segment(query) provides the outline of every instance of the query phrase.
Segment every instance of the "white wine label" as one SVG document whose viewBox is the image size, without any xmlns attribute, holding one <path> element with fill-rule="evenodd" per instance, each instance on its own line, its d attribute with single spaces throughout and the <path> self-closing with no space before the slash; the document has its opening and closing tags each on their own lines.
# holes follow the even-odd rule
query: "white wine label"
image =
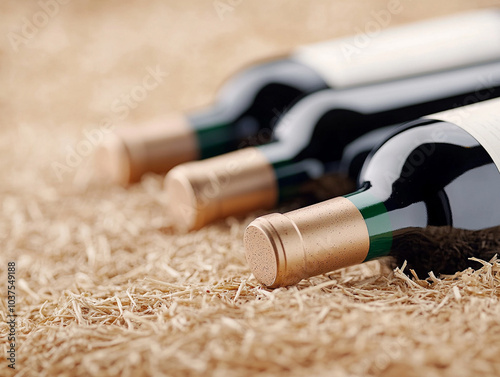
<svg viewBox="0 0 500 377">
<path fill-rule="evenodd" d="M 490 155 L 495 163 L 500 172 L 500 99 L 495 99 L 442 112 L 427 116 L 428 119 L 441 120 L 457 125 L 466 131 L 478 141 Z"/>
<path fill-rule="evenodd" d="M 292 54 L 292 58 L 311 67 L 320 74 L 332 88 L 342 88 L 368 84 L 486 62 L 500 58 L 500 9 L 490 9 L 461 14 L 382 30 L 384 25 L 390 23 L 391 15 L 388 10 L 385 16 L 377 14 L 374 20 L 367 23 L 365 32 L 354 36 L 300 47 Z"/>
</svg>

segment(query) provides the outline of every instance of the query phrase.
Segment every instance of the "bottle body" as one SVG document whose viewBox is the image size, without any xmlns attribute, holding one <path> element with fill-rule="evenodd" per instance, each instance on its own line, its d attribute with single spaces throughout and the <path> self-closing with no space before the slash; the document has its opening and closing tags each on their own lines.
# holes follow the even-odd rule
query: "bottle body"
<svg viewBox="0 0 500 377">
<path fill-rule="evenodd" d="M 287 113 L 276 129 L 274 142 L 258 147 L 273 167 L 278 181 L 279 196 L 278 202 L 284 201 L 297 193 L 303 183 L 329 171 L 328 167 L 333 162 L 341 160 L 345 146 L 372 130 L 393 124 L 401 123 L 430 114 L 494 98 L 500 97 L 500 63 L 496 62 L 477 66 L 453 70 L 355 89 L 340 91 L 323 91 L 312 95 L 301 101 Z M 355 175 L 357 171 L 352 171 L 350 175 Z"/>
<path fill-rule="evenodd" d="M 468 258 L 477 257 L 488 260 L 500 251 L 500 202 L 497 198 L 500 191 L 500 100 L 497 99 L 435 115 L 405 124 L 399 128 L 369 156 L 362 169 L 359 180 L 360 188 L 357 192 L 285 214 L 272 214 L 257 219 L 248 227 L 245 237 L 247 259 L 256 277 L 266 285 L 275 286 L 294 284 L 306 277 L 391 254 L 400 263 L 407 261 L 410 268 L 423 276 L 430 271 L 436 273 L 451 273 L 477 264 Z M 263 268 L 263 249 L 268 265 Z M 457 119 L 455 124 L 442 119 Z"/>
<path fill-rule="evenodd" d="M 117 130 L 102 147 L 98 154 L 103 175 L 123 184 L 137 181 L 146 172 L 164 173 L 180 163 L 216 156 L 249 145 L 262 144 L 269 141 L 276 121 L 286 109 L 300 97 L 327 88 L 339 90 L 395 80 L 407 77 L 480 64 L 500 59 L 500 13 L 496 10 L 482 10 L 403 26 L 382 31 L 366 45 L 353 52 L 351 46 L 358 46 L 359 35 L 298 48 L 285 58 L 255 65 L 238 73 L 222 88 L 215 102 L 206 109 L 175 117 L 173 121 L 169 118 L 163 118 L 143 127 Z"/>
<path fill-rule="evenodd" d="M 285 59 L 254 65 L 235 76 L 220 90 L 216 102 L 207 110 L 187 116 L 197 137 L 201 159 L 207 158 L 241 148 L 249 136 L 261 135 L 255 139 L 261 144 L 268 142 L 276 122 L 287 109 L 302 96 L 327 88 L 338 90 L 368 86 L 441 71 L 473 66 L 500 60 L 500 10 L 492 9 L 454 15 L 386 29 L 357 51 L 353 51 L 348 48 L 359 45 L 359 36 L 350 36 L 298 47 Z M 417 57 L 413 51 L 418 51 Z"/>
<path fill-rule="evenodd" d="M 329 88 L 340 91 L 350 88 L 358 88 L 434 73 L 478 65 L 500 60 L 500 11 L 495 9 L 470 12 L 432 19 L 383 30 L 367 44 L 359 49 L 359 36 L 350 36 L 298 47 L 286 58 L 252 66 L 233 77 L 220 91 L 216 101 L 208 110 L 187 116 L 195 132 L 199 148 L 199 159 L 208 158 L 240 148 L 252 137 L 261 145 L 268 142 L 278 119 L 299 98 L 322 89 Z M 422 115 L 417 112 L 413 112 L 413 119 Z M 358 46 L 356 51 L 351 50 L 352 46 Z M 438 106 L 435 111 L 440 111 Z"/>
<path fill-rule="evenodd" d="M 500 174 L 490 155 L 478 141 L 467 132 L 456 125 L 441 121 L 423 120 L 410 125 L 391 137 L 370 159 L 360 176 L 362 190 L 348 198 L 361 210 L 370 234 L 370 247 L 366 260 L 385 255 L 393 255 L 400 264 L 406 260 L 410 268 L 423 275 L 432 270 L 436 273 L 452 273 L 474 264 L 467 257 L 478 257 L 489 259 L 500 250 L 500 203 L 497 199 L 500 188 Z"/>
</svg>

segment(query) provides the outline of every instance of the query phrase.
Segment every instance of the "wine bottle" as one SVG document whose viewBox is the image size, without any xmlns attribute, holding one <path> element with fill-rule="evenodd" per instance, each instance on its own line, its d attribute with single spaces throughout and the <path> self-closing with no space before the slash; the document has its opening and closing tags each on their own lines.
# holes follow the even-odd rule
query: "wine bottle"
<svg viewBox="0 0 500 377">
<path fill-rule="evenodd" d="M 146 172 L 164 173 L 179 163 L 216 156 L 237 149 L 251 137 L 262 143 L 266 143 L 278 116 L 299 98 L 310 93 L 327 88 L 339 89 L 358 86 L 490 61 L 500 58 L 500 12 L 496 10 L 482 10 L 403 26 L 383 31 L 365 41 L 362 35 L 301 47 L 284 58 L 256 64 L 235 75 L 220 91 L 214 103 L 206 108 L 183 115 L 175 115 L 142 127 L 124 128 L 110 134 L 97 153 L 98 168 L 103 171 L 101 175 L 115 182 L 125 184 L 137 181 Z"/>
<path fill-rule="evenodd" d="M 469 103 L 476 102 L 500 96 L 500 61 L 476 66 L 461 68 L 357 88 L 338 90 L 326 90 L 310 95 L 299 102 L 286 113 L 275 130 L 273 143 L 244 149 L 210 159 L 182 164 L 176 167 L 167 174 L 165 182 L 166 191 L 170 199 L 169 209 L 174 213 L 179 227 L 187 229 L 198 229 L 216 219 L 260 209 L 269 209 L 297 195 L 305 184 L 328 172 L 328 167 L 339 161 L 346 145 L 371 130 L 381 127 L 399 123 Z"/>
<path fill-rule="evenodd" d="M 256 219 L 246 229 L 244 239 L 247 260 L 256 278 L 265 285 L 273 287 L 294 284 L 305 278 L 386 255 L 394 256 L 398 262 L 408 261 L 408 267 L 423 277 L 430 271 L 449 274 L 475 264 L 468 257 L 478 257 L 488 260 L 500 251 L 500 144 L 500 98 L 433 115 L 405 124 L 399 128 L 369 156 L 360 173 L 360 189 L 354 193 L 284 214 L 271 214 Z"/>
</svg>

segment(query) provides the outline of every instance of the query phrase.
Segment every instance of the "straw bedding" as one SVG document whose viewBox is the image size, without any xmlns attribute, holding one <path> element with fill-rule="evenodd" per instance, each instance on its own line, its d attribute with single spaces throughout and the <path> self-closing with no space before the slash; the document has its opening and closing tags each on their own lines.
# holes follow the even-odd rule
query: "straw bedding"
<svg viewBox="0 0 500 377">
<path fill-rule="evenodd" d="M 1 43 L 0 211 L 1 348 L 0 375 L 35 376 L 250 376 L 254 375 L 373 376 L 440 376 L 499 375 L 500 297 L 498 289 L 500 262 L 484 260 L 477 270 L 468 269 L 449 276 L 407 276 L 404 264 L 393 270 L 384 262 L 376 261 L 307 280 L 294 287 L 267 291 L 254 280 L 244 260 L 241 240 L 244 228 L 259 212 L 244 218 L 230 218 L 193 233 L 179 234 L 172 226 L 175 221 L 163 210 L 167 199 L 162 192 L 162 177 L 151 175 L 130 189 L 98 186 L 88 176 L 89 157 L 85 156 L 58 179 L 53 163 L 65 163 L 68 153 L 104 120 L 110 118 L 117 124 L 143 122 L 161 113 L 183 110 L 208 103 L 220 82 L 243 64 L 276 52 L 284 53 L 295 45 L 355 32 L 373 18 L 372 12 L 387 8 L 387 1 L 323 1 L 311 3 L 284 0 L 267 3 L 221 1 L 232 8 L 219 15 L 211 1 L 150 1 L 147 5 L 130 1 L 74 1 L 60 6 L 56 15 L 15 50 L 7 37 Z M 499 2 L 463 0 L 450 3 L 400 1 L 404 10 L 392 18 L 391 25 Z M 16 371 L 7 368 L 7 261 L 16 261 L 17 338 Z M 131 106 L 125 119 L 118 119 L 110 105 L 131 91 L 157 65 L 165 73 L 157 87 Z M 0 4 L 1 34 L 20 33 L 24 17 L 31 19 L 41 8 L 36 2 L 9 2 Z"/>
</svg>

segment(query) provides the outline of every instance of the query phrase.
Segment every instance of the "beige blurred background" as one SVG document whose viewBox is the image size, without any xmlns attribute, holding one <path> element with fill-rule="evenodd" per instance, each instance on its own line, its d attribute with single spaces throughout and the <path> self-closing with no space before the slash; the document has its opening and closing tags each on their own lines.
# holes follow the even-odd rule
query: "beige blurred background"
<svg viewBox="0 0 500 377">
<path fill-rule="evenodd" d="M 161 177 L 151 176 L 128 190 L 116 187 L 88 188 L 87 156 L 59 177 L 53 167 L 65 163 L 69 153 L 105 122 L 117 128 L 125 123 L 138 125 L 163 114 L 191 109 L 209 103 L 223 81 L 243 66 L 268 56 L 286 54 L 295 46 L 362 31 L 395 1 L 401 12 L 392 15 L 386 27 L 457 12 L 500 4 L 499 0 L 312 0 L 191 0 L 109 1 L 87 0 L 1 0 L 0 9 L 0 279 L 5 279 L 7 260 L 17 262 L 18 376 L 195 376 L 311 375 L 320 376 L 437 376 L 500 375 L 497 278 L 487 266 L 476 275 L 468 272 L 432 285 L 424 281 L 415 282 L 386 270 L 377 261 L 315 278 L 288 289 L 266 291 L 251 277 L 242 252 L 241 238 L 245 227 L 255 215 L 222 221 L 195 233 L 180 234 L 171 229 L 172 219 L 165 212 Z M 135 102 L 127 99 L 153 71 L 158 83 Z M 118 116 L 112 106 L 128 102 L 126 116 Z M 5 317 L 6 296 L 0 289 L 0 316 Z M 8 375 L 5 359 L 0 354 L 0 375 Z M 9 331 L 2 321 L 0 336 Z"/>
</svg>

